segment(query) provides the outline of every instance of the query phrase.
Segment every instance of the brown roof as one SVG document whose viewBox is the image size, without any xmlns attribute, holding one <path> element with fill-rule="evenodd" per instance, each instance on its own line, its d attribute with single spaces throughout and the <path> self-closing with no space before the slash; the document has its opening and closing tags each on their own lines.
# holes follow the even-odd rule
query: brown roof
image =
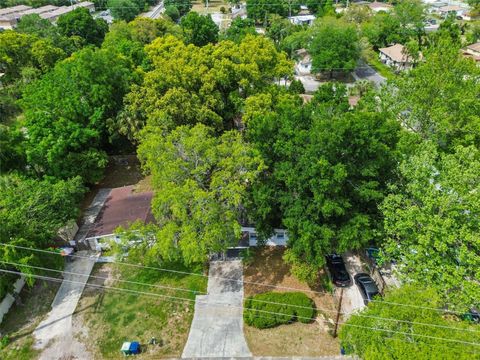
<svg viewBox="0 0 480 360">
<path fill-rule="evenodd" d="M 467 49 L 469 49 L 475 52 L 480 52 L 480 42 L 478 42 L 467 46 Z"/>
<path fill-rule="evenodd" d="M 375 1 L 367 5 L 373 10 L 373 9 L 390 8 L 388 9 L 393 8 L 393 6 L 389 4 Z"/>
<path fill-rule="evenodd" d="M 394 61 L 400 63 L 404 63 L 412 61 L 411 57 L 408 56 L 405 52 L 405 48 L 403 45 L 399 44 L 394 44 L 394 45 L 384 48 L 380 48 L 379 51 L 387 56 Z"/>
<path fill-rule="evenodd" d="M 111 190 L 95 222 L 93 227 L 88 234 L 86 238 L 113 234 L 115 229 L 120 226 L 127 226 L 135 221 L 140 220 L 147 224 L 155 221 L 151 212 L 151 201 L 153 197 L 153 192 L 148 192 L 138 193 L 134 192 L 134 186 L 126 186 L 119 188 L 115 188 Z"/>
</svg>

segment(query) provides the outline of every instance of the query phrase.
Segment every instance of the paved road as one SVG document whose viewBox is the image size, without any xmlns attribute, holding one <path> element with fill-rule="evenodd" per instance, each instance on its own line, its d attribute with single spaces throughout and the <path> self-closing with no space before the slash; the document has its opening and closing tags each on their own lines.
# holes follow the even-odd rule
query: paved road
<svg viewBox="0 0 480 360">
<path fill-rule="evenodd" d="M 245 340 L 243 330 L 243 312 L 241 307 L 243 303 L 243 267 L 240 260 L 232 261 L 215 261 L 210 263 L 208 286 L 208 295 L 197 296 L 194 316 L 186 345 L 182 354 L 182 358 L 214 357 L 252 357 Z M 240 281 L 231 281 L 215 278 L 215 276 L 235 279 Z"/>
<path fill-rule="evenodd" d="M 385 84 L 387 79 L 380 75 L 377 71 L 367 64 L 362 62 L 354 72 L 353 75 L 356 80 L 367 80 L 373 82 L 377 88 L 378 88 Z"/>
<path fill-rule="evenodd" d="M 354 282 L 353 278 L 357 273 L 364 272 L 361 262 L 359 257 L 350 252 L 348 252 L 342 255 L 344 260 L 347 271 L 351 275 L 352 279 L 352 285 L 344 289 L 342 305 L 342 312 L 349 314 L 361 309 L 365 307 L 362 296 L 357 286 Z M 340 294 L 340 289 L 336 287 L 336 292 L 339 297 Z"/>
<path fill-rule="evenodd" d="M 156 19 L 160 17 L 160 16 L 164 11 L 165 10 L 163 1 L 164 0 L 160 1 L 158 5 L 156 5 L 150 13 L 146 16 L 152 19 Z"/>
</svg>

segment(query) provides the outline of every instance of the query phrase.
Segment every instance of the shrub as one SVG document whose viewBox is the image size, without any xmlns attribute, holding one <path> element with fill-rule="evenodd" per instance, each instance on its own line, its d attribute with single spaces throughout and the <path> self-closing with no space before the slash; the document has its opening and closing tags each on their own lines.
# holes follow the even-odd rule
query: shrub
<svg viewBox="0 0 480 360">
<path fill-rule="evenodd" d="M 221 6 L 223 7 L 220 7 L 220 11 L 222 14 L 226 14 L 227 11 L 225 7 Z"/>
<path fill-rule="evenodd" d="M 244 321 L 249 325 L 261 329 L 274 327 L 283 324 L 291 323 L 295 321 L 299 321 L 303 323 L 310 323 L 314 318 L 316 314 L 315 303 L 303 293 L 299 292 L 287 292 L 283 293 L 273 292 L 268 292 L 249 297 L 245 300 Z"/>
</svg>

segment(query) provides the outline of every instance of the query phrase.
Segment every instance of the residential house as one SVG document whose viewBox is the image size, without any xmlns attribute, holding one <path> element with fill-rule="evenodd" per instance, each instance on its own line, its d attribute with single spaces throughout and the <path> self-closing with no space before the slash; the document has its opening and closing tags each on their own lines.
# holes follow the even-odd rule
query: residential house
<svg viewBox="0 0 480 360">
<path fill-rule="evenodd" d="M 380 60 L 385 64 L 397 70 L 407 70 L 412 68 L 415 62 L 415 59 L 408 55 L 406 49 L 403 45 L 399 44 L 395 44 L 389 47 L 379 49 L 380 55 Z"/>
<path fill-rule="evenodd" d="M 457 17 L 463 17 L 468 11 L 468 9 L 464 7 L 457 5 L 449 5 L 441 7 L 438 10 L 440 15 L 443 17 L 447 17 L 448 15 L 453 14 Z"/>
<path fill-rule="evenodd" d="M 314 21 L 317 18 L 313 15 L 296 15 L 298 16 L 294 16 L 288 17 L 288 18 L 292 24 L 297 25 L 308 25 L 308 26 L 312 25 Z"/>
<path fill-rule="evenodd" d="M 375 1 L 371 3 L 370 3 L 367 5 L 372 11 L 376 13 L 381 11 L 388 12 L 392 10 L 393 8 L 393 6 L 389 4 Z"/>
<path fill-rule="evenodd" d="M 478 42 L 467 46 L 466 48 L 462 49 L 463 54 L 465 57 L 473 59 L 480 67 L 480 42 Z"/>
</svg>

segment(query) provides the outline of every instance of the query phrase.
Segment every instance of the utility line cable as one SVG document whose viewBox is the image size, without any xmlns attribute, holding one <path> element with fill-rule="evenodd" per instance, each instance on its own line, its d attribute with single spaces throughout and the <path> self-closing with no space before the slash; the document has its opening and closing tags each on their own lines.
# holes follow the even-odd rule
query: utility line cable
<svg viewBox="0 0 480 360">
<path fill-rule="evenodd" d="M 332 294 L 325 291 L 317 291 L 309 289 L 305 289 L 290 287 L 254 282 L 218 276 L 210 276 L 202 274 L 176 270 L 162 268 L 117 261 L 111 261 L 110 263 L 121 265 L 154 270 L 186 275 L 190 275 L 204 277 L 209 277 L 221 280 L 235 282 L 240 282 L 247 284 L 286 290 L 299 291 L 317 294 Z M 444 312 L 459 315 L 465 314 L 462 312 L 439 308 L 416 305 L 398 303 L 381 300 L 371 300 L 371 302 L 380 303 L 387 305 L 392 305 L 404 307 L 410 307 L 441 312 Z M 0 243 L 0 246 L 4 246 L 17 248 L 51 254 L 62 256 L 59 252 L 47 250 L 31 248 L 12 244 Z M 77 258 L 92 259 L 91 257 L 87 256 L 72 254 L 71 257 Z"/>
<path fill-rule="evenodd" d="M 65 282 L 98 288 L 143 295 L 185 301 L 196 303 L 196 300 L 185 298 L 140 291 L 102 285 L 90 284 L 87 282 L 83 282 L 65 279 L 61 282 Z M 387 329 L 350 324 L 343 322 L 338 323 L 347 326 L 351 326 L 380 331 L 384 331 L 392 333 L 397 333 L 409 336 L 414 336 L 450 342 L 453 342 L 467 345 L 480 346 L 480 343 L 466 341 L 433 336 L 414 333 L 410 333 Z M 59 281 L 60 279 L 53 277 L 30 274 L 30 275 L 8 270 L 0 269 L 1 272 L 19 275 L 26 275 L 45 280 Z M 291 314 L 275 312 L 257 309 L 252 309 L 251 311 L 283 316 L 290 316 Z M 230 305 L 222 304 L 223 303 L 210 304 L 206 303 L 205 306 L 223 306 L 233 308 L 238 308 L 243 310 L 243 306 Z M 296 316 L 296 318 L 308 320 L 312 320 L 311 318 L 300 316 Z M 316 319 L 316 321 L 328 322 L 327 320 L 321 319 Z"/>
<path fill-rule="evenodd" d="M 466 329 L 442 325 L 429 323 L 420 322 L 396 319 L 394 318 L 388 318 L 359 314 L 355 314 L 356 316 L 375 319 L 412 324 L 413 325 L 429 326 L 433 327 L 449 329 L 459 331 L 480 332 L 480 330 Z M 10 262 L 0 260 L 1 263 L 22 267 L 27 267 L 46 271 L 50 271 L 70 275 L 89 277 L 102 280 L 108 280 L 108 278 L 86 274 L 77 273 L 42 267 Z M 201 295 L 206 295 L 204 293 L 182 288 L 139 282 L 117 279 L 115 280 L 126 283 L 167 289 L 190 292 Z M 311 309 L 311 307 L 269 301 L 251 298 L 250 299 L 251 301 L 276 305 L 285 305 L 294 308 Z M 317 308 L 315 309 L 332 313 L 337 313 L 337 311 L 323 308 Z M 350 314 L 345 312 L 339 312 L 344 315 Z"/>
</svg>

